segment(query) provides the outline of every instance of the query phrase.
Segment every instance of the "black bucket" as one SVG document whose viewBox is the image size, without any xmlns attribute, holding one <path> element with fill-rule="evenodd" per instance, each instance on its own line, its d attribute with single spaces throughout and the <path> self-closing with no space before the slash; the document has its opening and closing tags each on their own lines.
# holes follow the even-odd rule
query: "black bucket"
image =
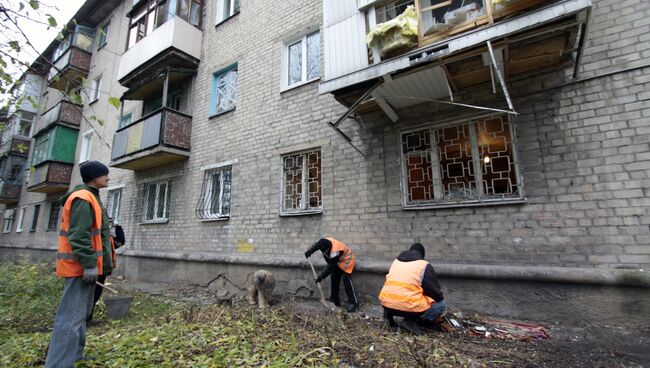
<svg viewBox="0 0 650 368">
<path fill-rule="evenodd" d="M 106 306 L 106 314 L 108 319 L 120 319 L 124 317 L 128 312 L 131 304 L 133 300 L 133 296 L 114 296 L 110 297 L 105 297 L 104 302 Z"/>
</svg>

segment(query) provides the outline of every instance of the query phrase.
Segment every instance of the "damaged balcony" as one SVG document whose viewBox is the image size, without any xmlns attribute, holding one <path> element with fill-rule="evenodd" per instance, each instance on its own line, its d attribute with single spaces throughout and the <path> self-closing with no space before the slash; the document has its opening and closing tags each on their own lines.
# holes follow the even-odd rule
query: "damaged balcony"
<svg viewBox="0 0 650 368">
<path fill-rule="evenodd" d="M 379 2 L 359 0 L 366 3 L 360 9 L 348 6 L 338 14 L 332 14 L 332 5 L 342 5 L 336 0 L 327 0 L 324 4 L 325 30 L 325 76 L 319 87 L 319 93 L 332 93 L 336 99 L 350 109 L 331 125 L 340 133 L 339 124 L 349 116 L 380 110 L 395 123 L 399 120 L 399 110 L 422 103 L 449 105 L 499 113 L 516 114 L 507 89 L 508 82 L 525 79 L 545 72 L 563 70 L 567 76 L 576 77 L 592 0 L 532 1 L 439 1 L 432 5 L 423 1 L 415 1 L 419 11 L 407 4 L 402 15 L 410 11 L 411 21 L 409 37 L 416 37 L 395 56 L 387 60 L 377 56 L 386 48 L 376 47 L 380 52 L 371 53 L 374 64 L 370 65 L 365 37 L 340 37 L 343 31 L 350 28 L 349 22 L 361 22 L 357 28 L 365 36 L 365 17 L 369 9 L 376 9 Z M 457 23 L 460 28 L 432 31 L 422 25 L 426 18 L 424 12 L 445 9 L 441 19 L 455 6 L 465 9 L 465 22 Z M 503 96 L 503 100 L 488 106 L 476 106 L 465 103 L 458 97 L 479 89 L 490 89 L 493 94 Z M 469 20 L 468 12 L 485 8 L 485 14 L 473 14 Z M 397 31 L 396 39 L 402 43 L 403 31 Z M 464 8 L 468 3 L 481 4 L 479 9 L 477 4 Z"/>
<path fill-rule="evenodd" d="M 43 113 L 35 130 L 36 133 L 48 128 L 54 124 L 66 125 L 67 126 L 78 129 L 81 123 L 83 106 L 79 105 L 63 100 L 62 100 L 47 111 Z"/>
<path fill-rule="evenodd" d="M 92 49 L 94 42 L 94 30 L 93 28 L 76 25 L 74 32 L 68 33 L 54 51 L 52 58 L 53 65 L 50 69 L 48 80 L 49 87 L 64 91 L 83 86 L 83 80 L 87 77 L 90 67 Z"/>
<path fill-rule="evenodd" d="M 27 190 L 31 192 L 49 193 L 64 192 L 69 188 L 73 164 L 71 163 L 67 163 L 47 161 L 35 167 L 30 174 Z"/>
<path fill-rule="evenodd" d="M 24 171 L 30 144 L 30 138 L 15 136 L 0 147 L 0 204 L 14 204 L 19 201 L 21 192 L 23 175 Z"/>
</svg>

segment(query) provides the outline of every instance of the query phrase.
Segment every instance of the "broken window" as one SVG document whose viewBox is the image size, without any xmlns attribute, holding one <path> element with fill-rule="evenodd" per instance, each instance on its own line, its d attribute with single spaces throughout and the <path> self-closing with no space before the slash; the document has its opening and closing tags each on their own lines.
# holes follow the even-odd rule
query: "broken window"
<svg viewBox="0 0 650 368">
<path fill-rule="evenodd" d="M 380 24 L 395 18 L 399 15 L 403 13 L 409 5 L 414 5 L 414 0 L 399 0 L 397 1 L 393 1 L 389 3 L 382 6 L 376 7 L 376 24 Z"/>
<path fill-rule="evenodd" d="M 169 213 L 171 189 L 171 179 L 166 179 L 145 183 L 142 188 L 140 202 L 136 210 L 136 219 L 141 223 L 156 223 L 167 222 L 169 217 Z"/>
<path fill-rule="evenodd" d="M 465 123 L 437 128 L 422 129 L 401 133 L 403 177 L 405 190 L 404 197 L 406 206 L 429 205 L 448 205 L 472 203 L 496 202 L 523 198 L 521 183 L 515 158 L 513 137 L 511 124 L 506 116 L 497 116 Z"/>
<path fill-rule="evenodd" d="M 320 149 L 308 152 L 290 155 L 283 157 L 283 183 L 282 212 L 287 213 L 291 213 L 309 211 L 320 211 L 322 207 L 321 178 L 321 154 Z"/>
<path fill-rule="evenodd" d="M 216 115 L 233 110 L 236 106 L 236 100 L 237 68 L 236 64 L 218 72 L 213 75 L 212 94 L 212 99 L 210 109 L 210 115 Z"/>
<path fill-rule="evenodd" d="M 232 170 L 231 166 L 225 166 L 206 170 L 204 174 L 203 187 L 196 210 L 197 217 L 206 220 L 228 218 L 230 214 L 231 201 Z"/>
<path fill-rule="evenodd" d="M 320 78 L 320 36 L 318 31 L 304 36 L 294 42 L 286 43 L 284 53 L 283 66 L 285 78 L 282 85 L 286 88 L 295 85 L 308 82 Z"/>
</svg>

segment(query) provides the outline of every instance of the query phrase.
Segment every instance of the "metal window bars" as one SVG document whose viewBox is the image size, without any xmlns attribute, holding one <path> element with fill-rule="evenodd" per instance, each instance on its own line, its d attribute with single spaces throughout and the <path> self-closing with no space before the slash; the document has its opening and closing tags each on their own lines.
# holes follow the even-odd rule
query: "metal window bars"
<svg viewBox="0 0 650 368">
<path fill-rule="evenodd" d="M 169 217 L 171 198 L 171 193 L 172 179 L 162 179 L 160 180 L 143 183 L 139 191 L 141 195 L 135 210 L 135 220 L 141 223 L 158 223 L 167 222 Z"/>
<path fill-rule="evenodd" d="M 212 169 L 205 171 L 204 175 L 202 188 L 200 197 L 195 210 L 196 215 L 199 219 L 206 220 L 224 219 L 230 217 L 231 201 L 232 173 L 231 165 Z"/>
</svg>

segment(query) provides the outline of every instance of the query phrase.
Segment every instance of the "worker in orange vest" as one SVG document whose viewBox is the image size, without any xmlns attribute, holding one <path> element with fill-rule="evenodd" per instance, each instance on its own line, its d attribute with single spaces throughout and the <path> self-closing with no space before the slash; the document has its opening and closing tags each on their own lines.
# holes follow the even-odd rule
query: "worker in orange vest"
<svg viewBox="0 0 650 368">
<path fill-rule="evenodd" d="M 339 292 L 340 282 L 342 279 L 347 296 L 348 301 L 347 312 L 352 313 L 358 311 L 358 301 L 354 289 L 351 276 L 355 262 L 355 258 L 352 252 L 344 243 L 332 238 L 322 238 L 312 245 L 305 253 L 305 257 L 308 258 L 317 250 L 321 251 L 328 266 L 325 268 L 315 280 L 318 284 L 320 282 L 331 274 L 331 286 L 330 301 L 337 306 L 340 306 Z"/>
<path fill-rule="evenodd" d="M 80 165 L 80 172 L 84 185 L 78 185 L 60 200 L 63 205 L 56 260 L 56 275 L 65 279 L 63 295 L 57 311 L 45 364 L 45 368 L 60 367 L 73 367 L 76 361 L 84 359 L 83 353 L 86 337 L 86 320 L 92 309 L 96 282 L 99 276 L 111 272 L 112 266 L 109 223 L 104 220 L 105 213 L 99 195 L 99 189 L 107 187 L 109 180 L 107 167 L 97 161 L 88 161 Z"/>
<path fill-rule="evenodd" d="M 433 267 L 424 259 L 425 253 L 424 245 L 415 242 L 407 251 L 402 251 L 392 264 L 383 287 L 379 295 L 380 302 L 384 309 L 384 318 L 392 328 L 398 326 L 392 316 L 400 316 L 405 318 L 401 326 L 417 334 L 422 334 L 419 325 L 432 325 L 445 311 L 447 306 Z"/>
</svg>

